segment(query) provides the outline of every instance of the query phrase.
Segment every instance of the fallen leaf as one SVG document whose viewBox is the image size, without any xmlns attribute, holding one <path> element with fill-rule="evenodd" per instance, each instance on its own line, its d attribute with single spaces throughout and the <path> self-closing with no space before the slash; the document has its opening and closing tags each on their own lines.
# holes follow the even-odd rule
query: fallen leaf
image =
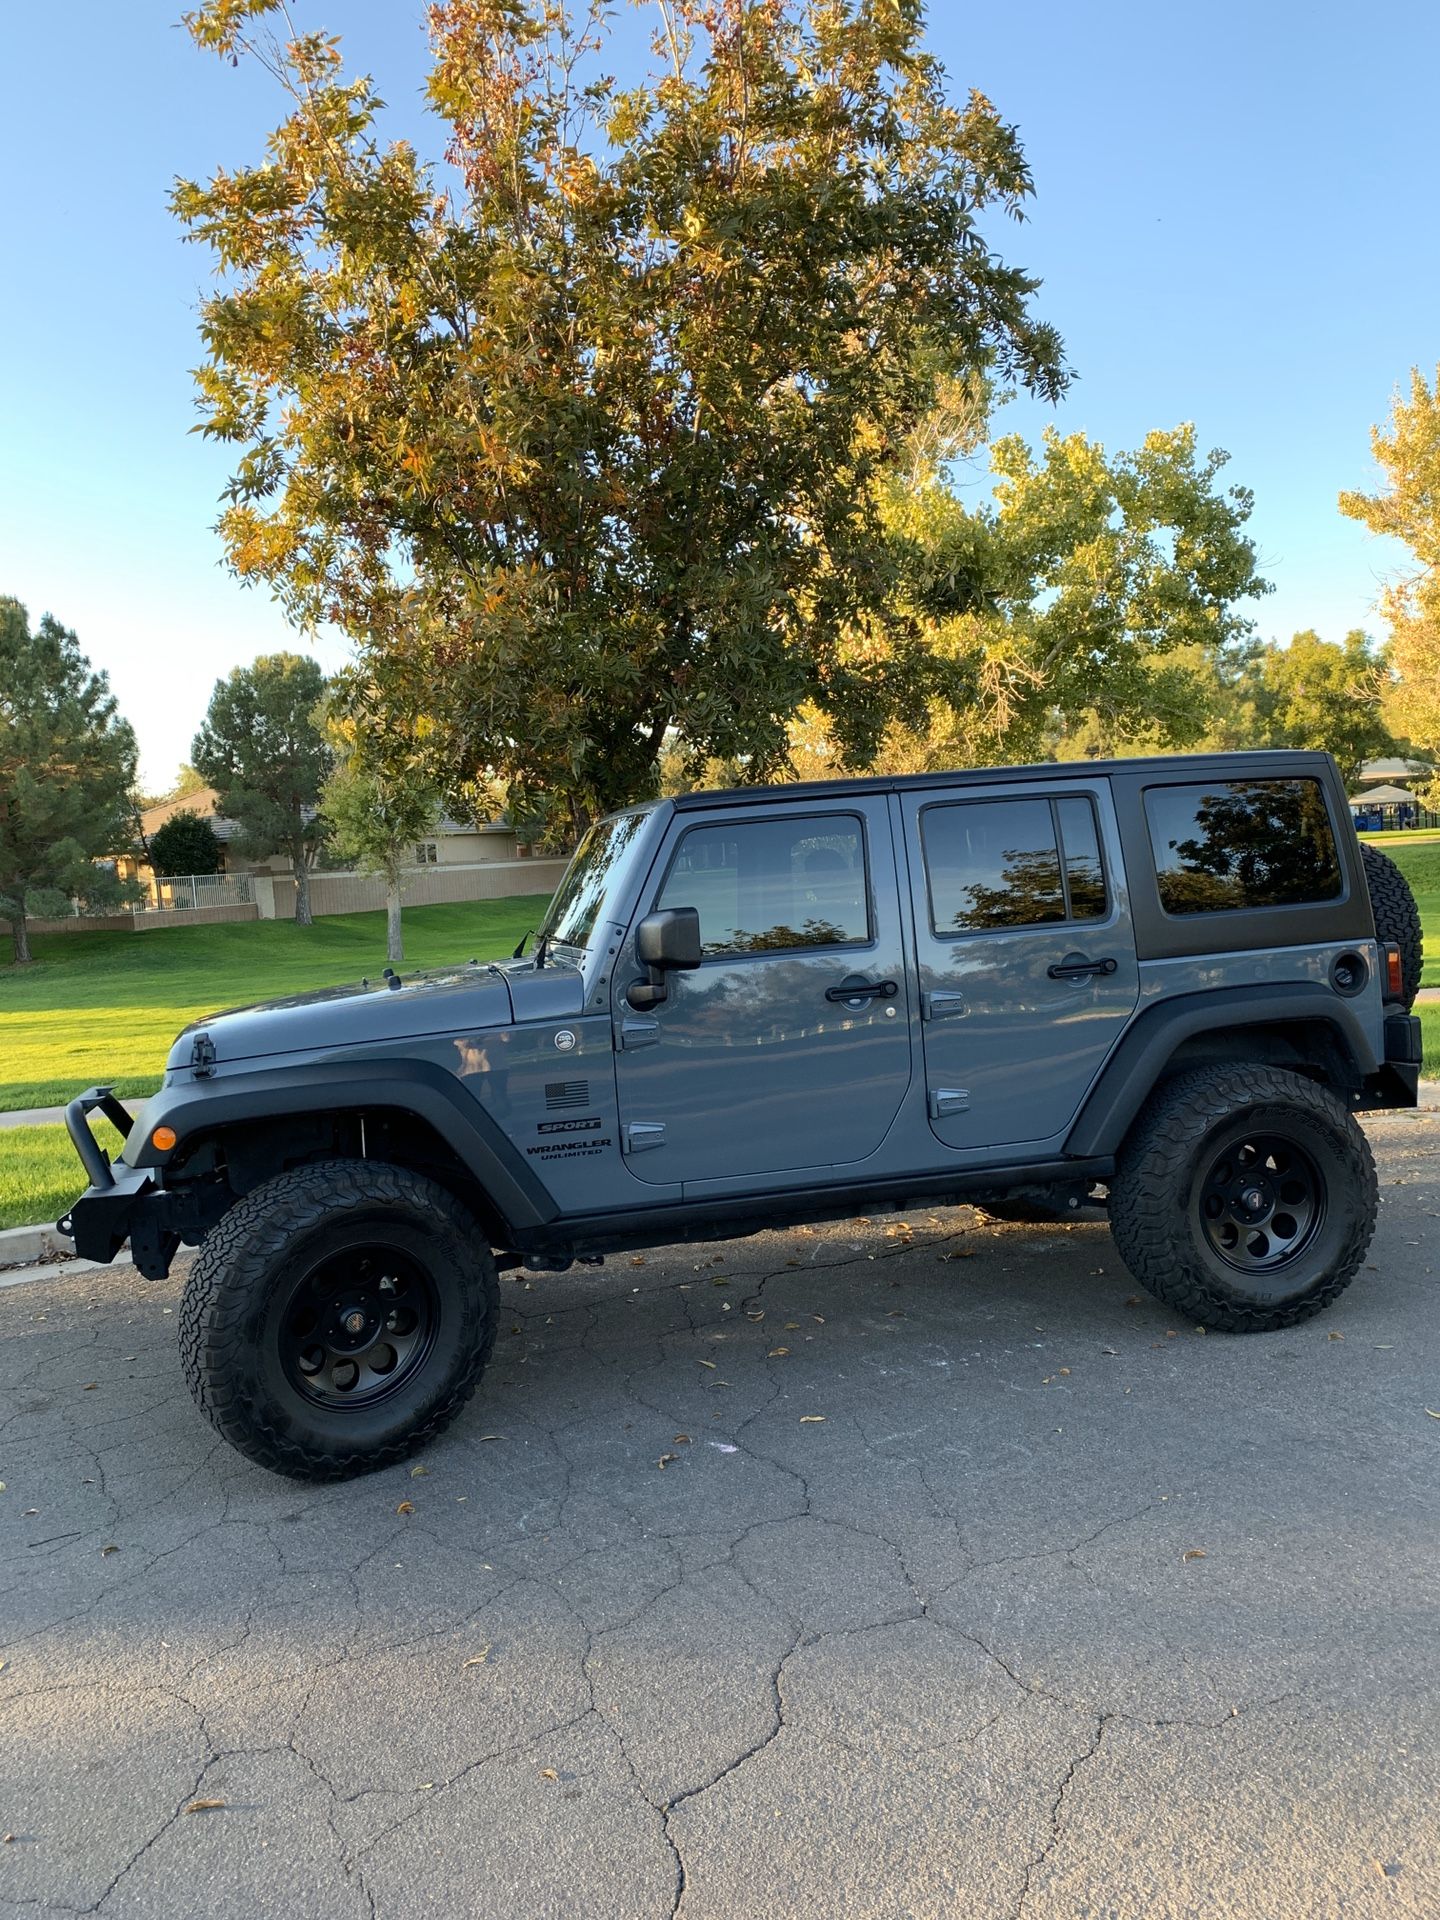
<svg viewBox="0 0 1440 1920">
<path fill-rule="evenodd" d="M 824 1423 L 826 1416 L 809 1415 L 800 1417 L 800 1424 L 819 1423 Z"/>
<path fill-rule="evenodd" d="M 428 1476 L 431 1471 L 426 1465 L 421 1464 L 416 1466 L 411 1469 L 411 1478 Z"/>
<path fill-rule="evenodd" d="M 1343 1333 L 1335 1331 L 1330 1331 L 1327 1336 L 1330 1341 L 1343 1341 L 1344 1337 Z"/>
<path fill-rule="evenodd" d="M 404 1500 L 397 1505 L 395 1512 L 400 1515 L 408 1515 L 415 1511 L 414 1504 L 408 1500 Z"/>
<path fill-rule="evenodd" d="M 1197 1560 L 1207 1557 L 1206 1549 L 1192 1548 L 1183 1552 L 1181 1556 L 1182 1563 Z"/>
<path fill-rule="evenodd" d="M 1060 1376 L 1069 1376 L 1071 1372 L 1071 1369 L 1067 1367 L 1060 1367 L 1057 1371 Z"/>
<path fill-rule="evenodd" d="M 679 1455 L 672 1452 L 665 1452 L 658 1458 L 657 1465 L 660 1471 L 664 1471 L 669 1464 L 678 1460 Z"/>
<path fill-rule="evenodd" d="M 81 1390 L 86 1391 L 95 1390 L 98 1386 L 98 1381 L 92 1381 L 83 1385 Z"/>
<path fill-rule="evenodd" d="M 1142 1297 L 1138 1295 L 1130 1295 L 1124 1302 L 1124 1306 L 1128 1308 L 1135 1308 L 1142 1304 Z"/>
<path fill-rule="evenodd" d="M 223 1799 L 213 1798 L 211 1799 L 196 1799 L 189 1802 L 183 1810 L 187 1814 L 192 1814 L 223 1809 L 227 1805 Z"/>
<path fill-rule="evenodd" d="M 691 1436 L 685 1433 L 677 1433 L 674 1437 L 673 1445 L 687 1445 L 691 1443 Z"/>
<path fill-rule="evenodd" d="M 8 1667 L 8 1661 L 0 1660 L 0 1672 L 2 1672 Z"/>
<path fill-rule="evenodd" d="M 817 1324 L 823 1325 L 825 1322 L 824 1316 L 816 1314 L 812 1314 L 811 1319 Z"/>
<path fill-rule="evenodd" d="M 477 1655 L 469 1657 L 463 1663 L 463 1669 L 485 1664 L 492 1646 L 488 1643 Z"/>
<path fill-rule="evenodd" d="M 539 1770 L 541 1778 L 551 1781 L 558 1781 L 559 1775 L 556 1769 L 547 1767 Z"/>
<path fill-rule="evenodd" d="M 501 1441 L 505 1437 L 501 1435 L 492 1433 L 479 1436 L 480 1442 Z"/>
<path fill-rule="evenodd" d="M 698 1364 L 710 1370 L 717 1370 L 717 1363 L 703 1359 L 699 1359 Z"/>
<path fill-rule="evenodd" d="M 119 1551 L 118 1546 L 114 1544 L 106 1544 L 100 1549 L 101 1557 L 104 1557 Z"/>
<path fill-rule="evenodd" d="M 779 1346 L 770 1350 L 767 1357 L 784 1357 L 788 1355 L 791 1350 L 786 1346 Z"/>
<path fill-rule="evenodd" d="M 0 1844 L 8 1845 L 15 1843 L 16 1835 L 12 1832 L 8 1832 L 0 1837 Z"/>
<path fill-rule="evenodd" d="M 1427 1416 L 1440 1421 L 1440 1413 L 1427 1407 L 1424 1410 Z"/>
<path fill-rule="evenodd" d="M 1196 1325 L 1193 1330 L 1196 1335 L 1207 1335 L 1208 1329 L 1202 1325 Z"/>
<path fill-rule="evenodd" d="M 783 1329 L 787 1331 L 799 1330 L 801 1324 L 797 1322 L 786 1322 Z"/>
</svg>

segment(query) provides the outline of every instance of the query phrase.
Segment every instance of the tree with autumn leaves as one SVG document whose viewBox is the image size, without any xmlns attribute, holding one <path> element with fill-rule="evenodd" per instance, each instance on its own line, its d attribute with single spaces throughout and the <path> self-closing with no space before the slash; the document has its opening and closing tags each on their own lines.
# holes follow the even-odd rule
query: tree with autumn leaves
<svg viewBox="0 0 1440 1920">
<path fill-rule="evenodd" d="M 1055 397 L 1067 381 L 1057 336 L 1033 311 L 1034 281 L 997 251 L 998 226 L 1020 216 L 1032 185 L 1016 133 L 981 95 L 952 106 L 912 0 L 660 0 L 652 75 L 626 91 L 604 72 L 609 10 L 548 0 L 444 0 L 428 10 L 434 55 L 428 100 L 448 128 L 443 167 L 381 137 L 374 84 L 346 76 L 335 39 L 289 29 L 277 0 L 210 0 L 186 21 L 201 46 L 269 66 L 289 105 L 262 163 L 177 186 L 174 208 L 190 235 L 214 251 L 220 283 L 203 307 L 203 429 L 236 450 L 220 531 L 235 572 L 269 585 L 297 621 L 333 620 L 361 644 L 347 692 L 355 712 L 430 714 L 435 753 L 462 776 L 495 776 L 523 813 L 557 808 L 565 825 L 647 790 L 669 732 L 696 754 L 741 758 L 756 777 L 784 766 L 789 716 L 806 700 L 823 710 L 853 756 L 872 750 L 890 720 L 923 704 L 933 658 L 920 623 L 898 608 L 909 543 L 882 510 L 882 491 L 954 398 L 981 378 Z"/>
</svg>

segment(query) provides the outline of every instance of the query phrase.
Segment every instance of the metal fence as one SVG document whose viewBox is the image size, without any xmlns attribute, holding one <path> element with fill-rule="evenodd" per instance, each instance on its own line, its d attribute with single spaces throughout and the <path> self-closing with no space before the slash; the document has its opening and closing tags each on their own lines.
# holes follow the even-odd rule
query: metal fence
<svg viewBox="0 0 1440 1920">
<path fill-rule="evenodd" d="M 145 888 L 145 897 L 137 906 L 136 912 L 156 913 L 212 907 L 252 905 L 254 900 L 251 875 L 209 874 L 205 875 L 152 877 L 141 883 Z"/>
</svg>

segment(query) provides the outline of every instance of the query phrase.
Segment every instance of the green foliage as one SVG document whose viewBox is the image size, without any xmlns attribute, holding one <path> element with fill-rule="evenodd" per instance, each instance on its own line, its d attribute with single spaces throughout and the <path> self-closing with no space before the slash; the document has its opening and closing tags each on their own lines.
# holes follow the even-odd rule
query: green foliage
<svg viewBox="0 0 1440 1920">
<path fill-rule="evenodd" d="M 0 917 L 11 923 L 16 963 L 30 960 L 26 916 L 66 911 L 71 900 L 98 909 L 127 897 L 127 888 L 95 860 L 125 850 L 132 836 L 130 792 L 135 779 L 136 749 L 132 728 L 120 717 L 105 675 L 92 670 L 74 634 L 46 613 L 32 632 L 25 608 L 13 598 L 0 598 Z"/>
<path fill-rule="evenodd" d="M 1287 646 L 1270 645 L 1253 653 L 1239 691 L 1254 715 L 1253 739 L 1247 744 L 1326 750 L 1335 756 L 1347 786 L 1353 786 L 1365 760 L 1395 752 L 1398 746 L 1384 718 L 1383 701 L 1387 688 L 1387 670 L 1363 631 L 1353 629 L 1340 644 L 1324 642 L 1312 629 L 1295 635 Z"/>
<path fill-rule="evenodd" d="M 1392 579 L 1381 602 L 1390 625 L 1389 661 L 1395 675 L 1386 700 L 1387 718 L 1418 753 L 1440 766 L 1440 368 L 1430 384 L 1418 369 L 1412 369 L 1408 396 L 1396 395 L 1387 427 L 1372 431 L 1372 451 L 1386 478 L 1383 489 L 1375 495 L 1344 491 L 1339 502 L 1342 512 L 1366 525 L 1374 533 L 1397 539 L 1410 548 L 1412 566 Z M 1432 805 L 1440 804 L 1440 782 L 1436 780 L 1425 795 Z"/>
<path fill-rule="evenodd" d="M 928 656 L 926 701 L 888 732 L 879 753 L 867 756 L 816 708 L 806 710 L 791 730 L 791 765 L 803 777 L 842 765 L 892 772 L 1193 744 L 1211 722 L 1213 682 L 1250 630 L 1237 604 L 1268 591 L 1245 529 L 1252 503 L 1248 489 L 1217 486 L 1226 455 L 1198 456 L 1192 426 L 1148 434 L 1139 451 L 1112 456 L 1083 434 L 1045 433 L 1039 457 L 1016 435 L 991 447 L 994 501 L 967 507 L 941 468 L 905 475 L 888 493 L 883 506 L 892 535 L 906 546 L 903 609 Z M 886 639 L 855 635 L 854 664 L 884 662 Z"/>
<path fill-rule="evenodd" d="M 205 720 L 192 745 L 193 765 L 216 791 L 218 812 L 241 829 L 232 844 L 239 855 L 256 859 L 280 852 L 290 858 L 296 877 L 296 921 L 309 925 L 308 873 L 324 837 L 324 823 L 318 812 L 320 793 L 333 761 L 317 713 L 327 685 L 319 665 L 305 656 L 284 653 L 257 658 L 249 667 L 237 668 L 215 686 Z"/>
<path fill-rule="evenodd" d="M 332 850 L 364 871 L 381 877 L 386 881 L 389 924 L 387 959 L 396 964 L 404 957 L 401 923 L 401 901 L 405 872 L 414 862 L 414 845 L 431 833 L 441 815 L 443 798 L 431 764 L 404 726 L 366 727 L 337 709 L 329 717 L 327 731 L 335 762 L 322 794 L 322 809 L 330 830 Z"/>
<path fill-rule="evenodd" d="M 880 509 L 883 486 L 925 449 L 965 438 L 964 397 L 985 380 L 1056 396 L 1066 382 L 1058 338 L 1030 309 L 1036 283 L 996 251 L 994 223 L 1021 216 L 1032 185 L 1017 136 L 983 96 L 950 105 L 941 68 L 924 49 L 918 0 L 675 0 L 660 8 L 653 69 L 627 92 L 605 75 L 610 9 L 545 0 L 444 0 L 431 8 L 431 106 L 446 124 L 448 172 L 440 177 L 406 144 L 382 142 L 374 86 L 345 78 L 336 41 L 308 33 L 274 46 L 256 34 L 279 10 L 267 0 L 210 0 L 187 20 L 196 41 L 232 58 L 258 51 L 294 101 L 263 163 L 176 187 L 175 214 L 213 252 L 221 283 L 203 307 L 202 430 L 235 447 L 235 471 L 219 527 L 235 572 L 268 583 L 297 619 L 331 618 L 364 644 L 347 696 L 355 713 L 435 717 L 425 747 L 452 787 L 496 778 L 517 816 L 565 823 L 652 788 L 660 746 L 673 726 L 696 755 L 739 759 L 753 779 L 784 764 L 787 719 L 807 699 L 834 719 L 851 752 L 873 749 L 888 719 L 915 705 L 931 652 L 895 606 L 905 556 Z M 883 628 L 888 643 L 874 661 L 851 642 Z"/>
<path fill-rule="evenodd" d="M 222 849 L 209 820 L 189 810 L 181 810 L 169 818 L 149 838 L 150 867 L 161 877 L 214 874 L 220 871 Z"/>
</svg>

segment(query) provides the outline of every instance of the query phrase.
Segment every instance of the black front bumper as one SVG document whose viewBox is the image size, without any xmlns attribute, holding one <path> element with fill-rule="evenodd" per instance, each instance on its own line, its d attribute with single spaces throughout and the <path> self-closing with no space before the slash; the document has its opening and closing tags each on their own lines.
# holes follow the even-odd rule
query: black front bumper
<svg viewBox="0 0 1440 1920">
<path fill-rule="evenodd" d="M 111 1261 L 129 1239 L 136 1266 L 148 1278 L 164 1277 L 182 1236 L 168 1222 L 167 1196 L 158 1189 L 154 1171 L 114 1165 L 89 1129 L 88 1115 L 100 1110 L 124 1138 L 132 1129 L 131 1116 L 109 1087 L 95 1087 L 73 1099 L 66 1108 L 65 1125 L 91 1183 L 57 1227 L 73 1237 L 79 1256 L 103 1263 Z"/>
</svg>

